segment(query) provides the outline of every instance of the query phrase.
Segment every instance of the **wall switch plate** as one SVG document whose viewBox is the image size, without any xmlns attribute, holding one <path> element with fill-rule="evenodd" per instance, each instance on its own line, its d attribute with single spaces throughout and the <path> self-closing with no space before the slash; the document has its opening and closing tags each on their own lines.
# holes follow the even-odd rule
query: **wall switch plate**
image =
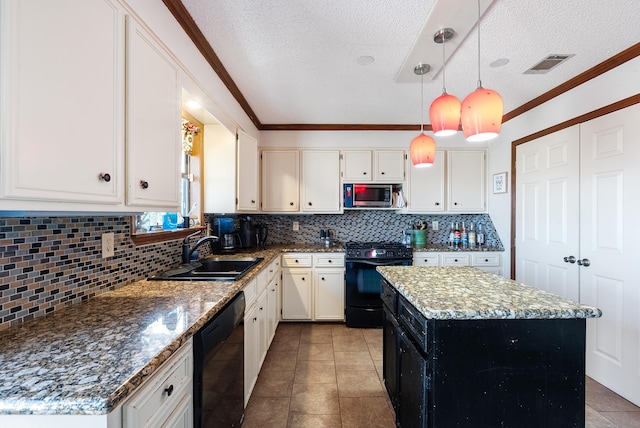
<svg viewBox="0 0 640 428">
<path fill-rule="evenodd" d="M 299 222 L 297 221 L 293 221 L 292 227 L 293 229 L 293 231 L 299 231 Z"/>
<path fill-rule="evenodd" d="M 110 232 L 111 233 L 106 233 L 102 234 L 101 238 L 102 242 L 102 258 L 106 258 L 113 257 L 115 252 L 114 233 Z"/>
<path fill-rule="evenodd" d="M 432 230 L 435 231 L 439 230 L 438 223 L 438 221 L 432 221 Z"/>
</svg>

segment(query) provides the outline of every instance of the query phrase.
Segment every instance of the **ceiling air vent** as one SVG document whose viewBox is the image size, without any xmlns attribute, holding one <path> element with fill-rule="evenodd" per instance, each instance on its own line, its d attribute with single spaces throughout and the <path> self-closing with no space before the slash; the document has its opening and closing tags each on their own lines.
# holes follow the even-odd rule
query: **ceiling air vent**
<svg viewBox="0 0 640 428">
<path fill-rule="evenodd" d="M 552 54 L 544 58 L 534 66 L 524 72 L 523 74 L 544 74 L 548 72 L 552 69 L 556 67 L 560 64 L 566 61 L 576 54 Z"/>
</svg>

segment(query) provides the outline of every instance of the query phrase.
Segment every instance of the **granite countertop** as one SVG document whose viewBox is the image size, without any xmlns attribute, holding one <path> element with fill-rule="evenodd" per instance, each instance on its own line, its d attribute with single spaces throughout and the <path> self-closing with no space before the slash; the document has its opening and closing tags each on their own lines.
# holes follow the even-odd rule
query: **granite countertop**
<svg viewBox="0 0 640 428">
<path fill-rule="evenodd" d="M 555 319 L 592 318 L 601 316 L 601 311 L 597 308 L 581 304 L 541 290 L 471 267 L 455 267 L 379 266 L 376 270 L 428 319 Z"/>
<path fill-rule="evenodd" d="M 120 403 L 208 321 L 271 261 L 283 252 L 341 252 L 345 249 L 339 244 L 326 248 L 320 245 L 274 245 L 265 250 L 246 250 L 238 253 L 265 259 L 239 281 L 140 281 L 96 296 L 83 303 L 77 304 L 0 332 L 0 414 L 106 414 Z"/>
<path fill-rule="evenodd" d="M 431 243 L 427 243 L 424 247 L 420 247 L 413 245 L 412 246 L 414 253 L 425 252 L 504 252 L 504 248 L 500 247 L 489 247 L 485 246 L 481 248 L 476 247 L 476 248 L 455 249 L 443 244 Z"/>
</svg>

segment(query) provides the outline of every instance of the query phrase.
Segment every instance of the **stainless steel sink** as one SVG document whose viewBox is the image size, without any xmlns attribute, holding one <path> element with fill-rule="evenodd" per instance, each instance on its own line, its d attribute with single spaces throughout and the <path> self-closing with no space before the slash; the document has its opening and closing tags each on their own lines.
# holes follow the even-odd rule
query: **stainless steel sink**
<svg viewBox="0 0 640 428">
<path fill-rule="evenodd" d="M 166 271 L 149 278 L 149 280 L 208 281 L 236 281 L 240 279 L 256 265 L 261 262 L 264 258 L 242 257 L 211 257 L 186 265 L 182 265 L 178 268 Z"/>
</svg>

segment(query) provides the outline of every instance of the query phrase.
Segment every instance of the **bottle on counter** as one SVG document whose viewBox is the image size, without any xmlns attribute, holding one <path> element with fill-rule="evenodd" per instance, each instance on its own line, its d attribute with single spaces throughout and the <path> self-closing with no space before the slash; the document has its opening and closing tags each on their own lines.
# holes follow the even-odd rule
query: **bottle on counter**
<svg viewBox="0 0 640 428">
<path fill-rule="evenodd" d="M 465 224 L 464 220 L 462 223 L 461 234 L 461 245 L 463 249 L 468 249 L 469 244 L 468 235 L 468 231 L 465 225 Z"/>
<path fill-rule="evenodd" d="M 485 244 L 485 234 L 482 227 L 482 224 L 478 224 L 477 236 L 476 241 L 477 239 L 477 245 L 480 250 Z"/>
<path fill-rule="evenodd" d="M 455 222 L 454 231 L 454 246 L 455 250 L 460 248 L 461 238 L 461 232 L 459 224 L 459 222 Z"/>
<path fill-rule="evenodd" d="M 468 236 L 468 240 L 469 248 L 471 249 L 475 249 L 476 247 L 477 241 L 477 237 L 475 229 L 474 224 L 475 223 L 471 222 L 469 227 Z"/>
<path fill-rule="evenodd" d="M 454 224 L 455 223 L 451 222 L 450 231 L 449 230 L 448 247 L 451 249 L 455 248 L 454 247 L 454 239 L 455 233 Z"/>
</svg>

